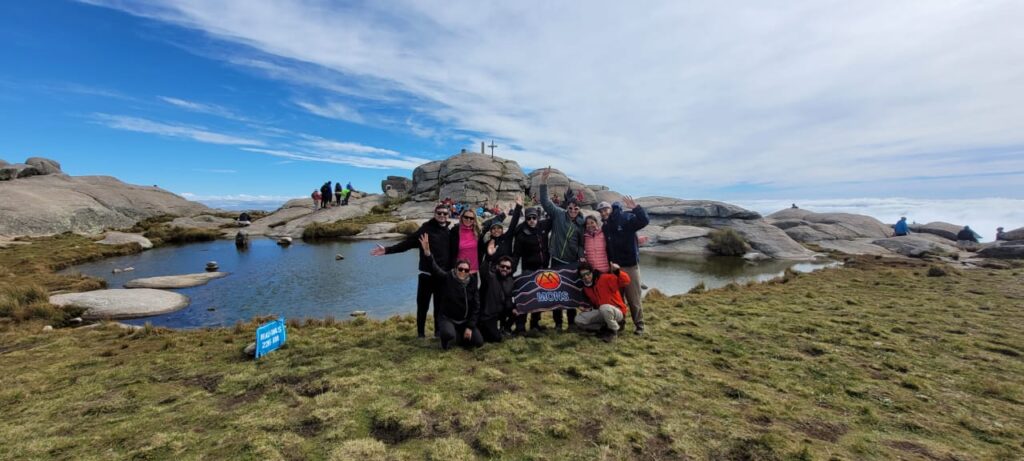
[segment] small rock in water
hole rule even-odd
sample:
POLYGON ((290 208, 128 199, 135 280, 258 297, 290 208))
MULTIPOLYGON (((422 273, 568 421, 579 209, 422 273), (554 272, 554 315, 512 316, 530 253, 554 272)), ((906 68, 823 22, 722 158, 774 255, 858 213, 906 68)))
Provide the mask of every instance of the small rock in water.
POLYGON ((367 312, 365 311, 353 311, 350 315, 353 317, 362 317, 367 315, 367 312))
POLYGON ((211 271, 209 272, 217 271, 219 267, 216 261, 210 261, 206 263, 206 268, 205 266, 206 271, 211 271))
POLYGON ((207 311, 214 311, 217 309, 214 307, 211 307, 207 308, 207 311))
POLYGON ((641 289, 646 290, 650 289, 649 288, 646 284, 641 284, 641 289))
POLYGON ((53 327, 51 325, 47 325, 43 327, 42 331, 45 332, 49 332, 53 331, 53 327))
POLYGON ((282 237, 277 240, 278 245, 285 246, 289 245, 293 242, 291 237, 282 237))
POLYGON ((134 267, 128 267, 126 268, 115 268, 111 271, 114 273, 120 273, 134 271, 134 267))
POLYGON ((336 254, 335 259, 338 260, 343 260, 345 259, 343 255, 339 254, 336 254))
POLYGON ((256 350, 256 343, 254 342, 249 344, 244 348, 243 353, 246 355, 251 356, 255 356, 256 350))

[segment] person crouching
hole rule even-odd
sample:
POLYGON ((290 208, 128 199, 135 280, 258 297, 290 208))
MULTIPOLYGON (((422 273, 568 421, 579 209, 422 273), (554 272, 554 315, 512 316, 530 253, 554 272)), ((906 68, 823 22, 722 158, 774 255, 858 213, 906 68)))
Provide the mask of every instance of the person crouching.
POLYGON ((502 342, 502 331, 511 331, 511 322, 515 320, 513 296, 512 257, 505 255, 498 258, 495 265, 486 265, 481 271, 486 282, 482 284, 484 291, 482 298, 483 308, 480 323, 480 330, 485 342, 502 342))
POLYGON ((420 242, 424 255, 429 259, 433 275, 439 280, 438 293, 440 302, 437 307, 438 321, 442 349, 448 350, 452 341, 465 348, 476 348, 483 345, 483 338, 477 327, 479 312, 479 299, 477 275, 471 273, 469 260, 459 259, 454 265, 454 269, 447 271, 438 265, 431 256, 429 237, 422 234, 420 242))
POLYGON ((575 325, 582 330, 599 332, 599 337, 606 342, 611 342, 617 335, 628 309, 620 291, 631 284, 629 275, 616 264, 610 264, 610 273, 603 273, 595 270, 590 263, 585 262, 580 264, 577 272, 584 286, 584 293, 595 308, 581 312, 575 317, 575 325))

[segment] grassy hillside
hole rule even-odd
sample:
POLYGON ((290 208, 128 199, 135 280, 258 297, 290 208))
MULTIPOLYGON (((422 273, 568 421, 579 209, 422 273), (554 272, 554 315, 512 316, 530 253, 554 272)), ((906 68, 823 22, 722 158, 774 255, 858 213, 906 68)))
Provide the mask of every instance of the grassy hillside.
POLYGON ((412 319, 292 322, 286 347, 255 363, 239 353, 253 336, 256 324, 204 331, 126 330, 110 327, 87 331, 62 329, 44 335, 31 323, 0 325, 0 459, 698 459, 768 460, 799 459, 1024 459, 1024 278, 1019 270, 946 270, 945 276, 929 276, 928 265, 857 260, 843 267, 762 284, 673 297, 649 296, 646 306, 649 336, 626 335, 610 345, 576 334, 556 334, 489 345, 478 351, 440 351, 435 342, 416 339, 412 319))

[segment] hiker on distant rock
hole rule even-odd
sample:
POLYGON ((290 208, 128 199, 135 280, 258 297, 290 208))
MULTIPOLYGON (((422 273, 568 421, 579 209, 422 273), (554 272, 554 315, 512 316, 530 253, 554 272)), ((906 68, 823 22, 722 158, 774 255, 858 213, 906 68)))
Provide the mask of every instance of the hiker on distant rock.
POLYGON ((252 220, 249 214, 243 211, 237 218, 237 225, 242 227, 249 226, 252 220))
POLYGON ((477 275, 471 273, 470 262, 459 258, 452 269, 446 270, 435 261, 431 253, 430 237, 425 234, 418 237, 422 251, 430 265, 431 272, 438 282, 438 300, 435 312, 442 348, 448 350, 453 340, 459 345, 468 349, 481 347, 484 342, 483 337, 477 326, 480 310, 477 275))
POLYGON ((353 187, 349 181, 343 190, 343 196, 342 205, 348 205, 351 195, 355 191, 353 187))
POLYGON ((467 207, 459 214, 460 218, 454 225, 449 234, 449 245, 450 263, 460 259, 470 262, 471 273, 476 274, 479 270, 479 264, 483 256, 484 248, 478 244, 482 231, 481 226, 476 214, 472 209, 467 207))
POLYGON ((625 296, 635 328, 634 334, 643 335, 645 327, 642 310, 641 285, 639 269, 639 249, 637 232, 649 224, 649 219, 646 211, 629 196, 623 196, 623 202, 632 211, 623 211, 623 203, 616 202, 610 206, 606 202, 602 202, 598 207, 604 222, 602 229, 606 239, 606 244, 610 263, 618 264, 629 276, 631 282, 625 290, 625 296))
POLYGON ((439 282, 431 270, 431 264, 436 264, 447 268, 450 259, 449 248, 450 244, 448 222, 450 213, 448 207, 438 204, 434 211, 434 218, 421 225, 418 230, 399 243, 385 248, 379 244, 371 251, 371 255, 376 256, 399 253, 415 248, 421 248, 420 237, 424 235, 428 236, 430 243, 434 249, 432 258, 428 258, 421 249, 418 268, 420 272, 418 277, 417 296, 417 333, 420 338, 425 337, 425 326, 427 314, 429 310, 431 298, 434 298, 434 335, 438 336, 438 304, 437 289, 439 282))
POLYGON ((1002 227, 998 227, 996 231, 996 241, 1000 241, 1005 240, 1005 235, 1004 228, 1002 227))
POLYGON ((957 238, 958 242, 963 242, 978 243, 981 236, 973 231, 969 226, 965 225, 962 230, 958 231, 957 238))
MULTIPOLYGON (((549 259, 548 248, 548 238, 547 233, 550 226, 550 220, 541 221, 539 217, 540 213, 534 206, 525 211, 525 222, 516 229, 514 238, 513 263, 513 268, 521 264, 521 274, 547 268, 549 259)), ((545 328, 540 325, 540 313, 532 313, 530 317, 530 324, 531 330, 543 331, 545 328)), ((516 320, 516 332, 525 333, 525 315, 519 315, 516 320)))
POLYGON ((799 208, 794 202, 791 206, 791 209, 799 209, 799 208))
MULTIPOLYGON (((541 204, 544 209, 551 217, 551 228, 549 246, 552 269, 571 269, 575 270, 583 256, 583 243, 584 219, 580 212, 579 204, 572 195, 566 200, 564 209, 557 206, 548 199, 548 187, 547 182, 551 172, 550 166, 542 172, 540 188, 541 204)), ((562 330, 562 309, 553 311, 555 329, 562 330)), ((575 309, 566 309, 570 328, 574 328, 574 322, 576 313, 575 309)))
MULTIPOLYGON (((501 342, 503 333, 511 333, 511 323, 514 319, 513 286, 514 278, 512 274, 512 257, 505 255, 497 258, 495 264, 486 266, 480 272, 483 277, 481 292, 481 312, 479 327, 485 342, 501 342)), ((495 247, 491 245, 488 251, 493 253, 495 247)))
POLYGON ((592 331, 600 331, 599 336, 603 341, 610 342, 616 337, 627 310, 626 303, 622 300, 621 291, 629 286, 631 282, 629 275, 615 264, 610 264, 610 273, 603 273, 595 269, 588 263, 584 262, 579 265, 577 272, 584 286, 583 291, 594 308, 579 313, 575 320, 577 327, 583 330, 592 331))
POLYGON ((906 220, 906 217, 901 217, 897 223, 892 226, 894 230, 894 236, 907 236, 910 232, 909 227, 906 220))
POLYGON ((314 202, 314 210, 318 209, 320 206, 321 200, 322 198, 320 190, 314 190, 311 196, 314 202))
POLYGON ((605 237, 600 223, 597 217, 588 215, 585 219, 584 248, 585 261, 590 264, 593 268, 602 273, 606 273, 610 271, 605 237))
POLYGON ((334 194, 335 200, 334 202, 336 206, 342 205, 342 199, 344 192, 340 182, 335 182, 334 194))
POLYGON ((331 182, 329 181, 323 184, 320 190, 321 196, 321 208, 328 208, 330 204, 332 193, 331 182))

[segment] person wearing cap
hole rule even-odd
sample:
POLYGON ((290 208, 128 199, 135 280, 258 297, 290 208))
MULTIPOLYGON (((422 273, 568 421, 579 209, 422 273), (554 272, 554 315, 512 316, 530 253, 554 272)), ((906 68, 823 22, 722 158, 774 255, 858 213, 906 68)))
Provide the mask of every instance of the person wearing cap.
MULTIPOLYGON (((547 244, 548 240, 547 233, 550 226, 550 220, 540 220, 540 212, 534 206, 525 211, 526 221, 515 230, 513 249, 513 269, 521 264, 521 273, 529 272, 547 268, 549 263, 549 257, 547 244)), ((530 318, 530 326, 532 330, 541 331, 545 329, 540 324, 540 313, 531 313, 530 318)), ((524 333, 526 315, 519 315, 516 320, 516 332, 524 333)))
MULTIPOLYGON (((551 228, 549 246, 551 257, 551 269, 570 269, 575 270, 583 256, 583 249, 584 219, 580 211, 580 206, 573 195, 569 193, 564 205, 564 209, 557 206, 549 199, 547 182, 551 172, 550 166, 542 172, 539 194, 541 198, 541 205, 550 217, 551 221, 551 228)), ((554 310, 553 315, 556 329, 562 329, 562 310, 554 310)), ((576 309, 566 309, 570 328, 575 328, 576 309)))
POLYGON ((440 281, 434 274, 432 270, 432 263, 447 268, 450 263, 451 256, 449 252, 450 239, 449 220, 450 211, 446 205, 438 204, 434 211, 434 218, 421 225, 418 230, 399 243, 386 247, 379 244, 371 251, 371 255, 376 256, 400 253, 415 248, 420 248, 418 287, 417 285, 417 335, 421 338, 425 338, 425 324, 432 297, 434 300, 434 333, 435 337, 439 335, 438 321, 438 304, 437 293, 440 281), (433 249, 432 258, 424 253, 419 240, 422 235, 428 236, 430 245, 433 249))
POLYGON ((624 289, 626 299, 635 329, 634 334, 643 335, 645 326, 643 318, 640 275, 639 270, 639 246, 637 232, 649 224, 649 218, 645 210, 640 206, 629 196, 624 196, 623 201, 630 211, 623 211, 623 204, 618 202, 610 206, 605 201, 598 205, 598 209, 604 221, 602 228, 605 237, 609 262, 620 266, 622 271, 626 272, 630 279, 630 285, 624 289))
POLYGON ((479 247, 487 251, 482 252, 481 268, 491 265, 502 256, 512 256, 513 250, 514 231, 522 218, 523 198, 518 194, 515 198, 515 207, 511 212, 511 220, 508 233, 506 232, 503 223, 506 216, 499 207, 495 207, 496 215, 484 223, 483 228, 484 233, 480 237, 479 247), (489 249, 492 244, 496 248, 492 255, 489 249))

